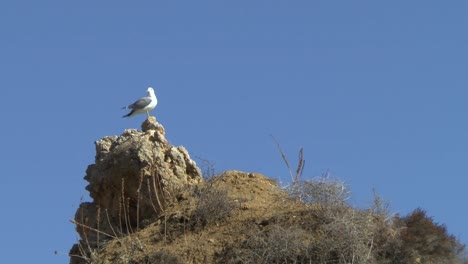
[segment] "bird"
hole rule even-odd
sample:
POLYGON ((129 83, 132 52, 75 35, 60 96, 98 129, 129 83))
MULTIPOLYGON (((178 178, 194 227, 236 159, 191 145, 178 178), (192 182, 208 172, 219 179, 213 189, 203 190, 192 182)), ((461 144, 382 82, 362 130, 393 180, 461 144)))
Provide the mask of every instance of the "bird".
POLYGON ((157 104, 157 100, 156 96, 152 87, 148 87, 147 92, 147 96, 139 99, 133 103, 129 105, 122 108, 123 109, 131 109, 130 113, 127 113, 129 114, 123 116, 123 118, 127 117, 131 117, 137 114, 144 113, 146 113, 149 118, 149 112, 155 108, 157 104))

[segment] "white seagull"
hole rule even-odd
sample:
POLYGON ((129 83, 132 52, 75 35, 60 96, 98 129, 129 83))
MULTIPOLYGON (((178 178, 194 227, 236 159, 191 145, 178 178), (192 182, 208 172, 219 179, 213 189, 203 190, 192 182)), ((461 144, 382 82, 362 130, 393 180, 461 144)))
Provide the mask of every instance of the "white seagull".
POLYGON ((147 96, 139 99, 132 104, 129 105, 122 108, 123 109, 131 109, 131 112, 126 115, 122 116, 125 117, 131 117, 137 114, 143 113, 147 112, 146 113, 149 118, 149 111, 153 110, 156 107, 157 103, 157 99, 155 95, 154 91, 152 87, 148 87, 147 92, 147 96))

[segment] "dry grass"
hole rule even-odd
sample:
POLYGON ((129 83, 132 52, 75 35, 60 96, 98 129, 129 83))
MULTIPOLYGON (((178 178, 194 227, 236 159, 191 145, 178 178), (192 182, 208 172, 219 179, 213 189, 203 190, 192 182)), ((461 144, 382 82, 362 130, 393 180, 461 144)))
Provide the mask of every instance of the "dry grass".
MULTIPOLYGON (((159 217, 148 227, 148 231, 129 228, 139 214, 129 214, 129 203, 122 188, 121 204, 122 220, 120 226, 114 226, 111 233, 87 226, 86 220, 72 222, 92 237, 97 237, 98 244, 90 243, 87 238, 79 242, 76 256, 83 261, 74 263, 136 263, 282 263, 357 264, 439 263, 462 264, 465 260, 462 255, 464 247, 453 237, 449 235, 445 227, 437 224, 423 211, 419 209, 404 217, 391 215, 388 204, 375 193, 373 206, 366 209, 354 208, 347 203, 351 193, 343 182, 325 176, 309 181, 298 180, 291 186, 284 189, 293 199, 288 199, 286 195, 264 178, 249 174, 236 175, 232 173, 227 179, 217 175, 197 186, 188 188, 175 197, 176 201, 160 207, 154 194, 155 208, 164 208, 163 212, 158 209, 159 217), (240 197, 249 197, 241 207, 229 197, 233 192, 240 197), (107 237, 114 240, 105 242, 107 237), (273 192, 282 192, 279 196, 273 192)), ((107 211, 98 209, 99 220, 110 222, 107 211)), ((149 184, 151 191, 157 182, 156 178, 149 184)))
POLYGON ((235 203, 229 199, 228 190, 223 188, 215 188, 214 185, 216 181, 220 180, 219 177, 213 177, 209 180, 204 182, 195 187, 192 193, 196 200, 196 205, 191 217, 191 227, 195 229, 204 227, 207 225, 214 224, 224 219, 229 216, 235 207, 235 203))

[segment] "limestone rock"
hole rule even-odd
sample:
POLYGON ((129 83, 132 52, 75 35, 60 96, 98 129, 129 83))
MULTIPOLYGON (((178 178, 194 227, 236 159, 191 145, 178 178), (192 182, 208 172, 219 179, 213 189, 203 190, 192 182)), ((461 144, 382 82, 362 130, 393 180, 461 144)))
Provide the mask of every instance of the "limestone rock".
MULTIPOLYGON (((198 184, 202 179, 202 173, 183 146, 177 147, 173 146, 166 140, 164 127, 156 121, 155 117, 149 117, 142 125, 142 131, 131 129, 125 130, 121 136, 107 136, 95 142, 96 148, 95 163, 88 166, 84 179, 89 182, 87 189, 93 201, 81 204, 75 215, 75 221, 87 227, 78 225, 77 230, 82 240, 97 242, 97 233, 88 228, 93 228, 111 235, 119 235, 135 229, 146 220, 156 218, 164 209, 165 205, 174 199, 178 191, 188 185, 198 184)), ((100 233, 101 240, 107 236, 100 233)))

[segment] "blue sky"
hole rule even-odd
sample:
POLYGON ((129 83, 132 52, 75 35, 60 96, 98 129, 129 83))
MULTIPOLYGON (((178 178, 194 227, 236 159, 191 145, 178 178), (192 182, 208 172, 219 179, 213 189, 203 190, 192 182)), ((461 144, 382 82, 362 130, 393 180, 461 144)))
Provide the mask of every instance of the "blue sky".
POLYGON ((144 95, 147 86, 154 86, 160 104, 153 112, 166 129, 167 137, 173 145, 184 145, 193 156, 212 161, 217 172, 233 169, 261 173, 284 182, 290 177, 270 134, 275 136, 294 165, 299 147, 304 147, 306 162, 304 178, 319 176, 326 171, 349 184, 353 194, 352 204, 363 207, 371 204, 373 188, 391 204, 392 212, 406 214, 420 206, 463 242, 468 242, 466 200, 468 139, 467 106, 468 26, 467 3, 463 1, 322 1, 93 1, 39 1, 34 2, 4 1, 0 3, 0 78, 2 125, 0 132, 2 147, 0 154, 2 173, 0 203, 3 213, 0 221, 3 231, 0 241, 3 261, 10 263, 68 263, 66 254, 77 237, 70 222, 82 196, 88 200, 83 178, 87 165, 94 162, 94 142, 104 136, 121 134, 124 129, 140 127, 144 115, 123 120, 121 107, 144 95), (55 257, 54 250, 65 253, 55 257))

